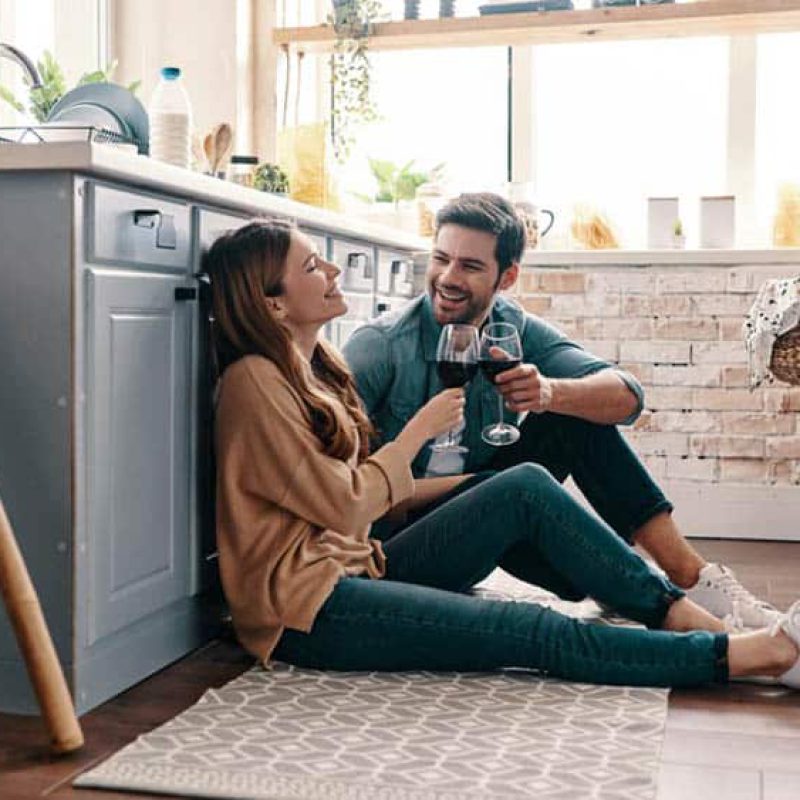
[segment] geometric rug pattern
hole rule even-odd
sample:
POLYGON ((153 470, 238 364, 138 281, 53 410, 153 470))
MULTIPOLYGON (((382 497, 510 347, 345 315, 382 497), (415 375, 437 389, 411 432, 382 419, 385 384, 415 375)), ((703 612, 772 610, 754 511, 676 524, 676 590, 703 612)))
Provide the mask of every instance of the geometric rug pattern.
POLYGON ((76 786, 220 798, 250 798, 260 800, 513 800, 524 797, 539 800, 653 800, 669 693, 661 689, 597 686, 546 679, 522 670, 478 674, 410 672, 382 673, 321 672, 276 663, 271 669, 255 667, 220 689, 207 691, 198 703, 162 726, 146 734, 76 780, 76 786))

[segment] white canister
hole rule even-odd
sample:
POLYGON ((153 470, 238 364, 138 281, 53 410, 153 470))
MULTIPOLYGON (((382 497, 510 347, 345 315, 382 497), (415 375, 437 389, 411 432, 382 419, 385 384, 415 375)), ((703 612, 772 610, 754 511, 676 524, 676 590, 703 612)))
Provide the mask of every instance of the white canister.
POLYGON ((679 197, 650 197, 648 201, 648 213, 647 240, 649 249, 667 249, 673 247, 673 236, 675 232, 675 225, 679 218, 679 197))
POLYGON ((705 196, 700 199, 700 246, 704 248, 725 249, 733 248, 734 242, 735 199, 732 194, 725 196, 705 196))

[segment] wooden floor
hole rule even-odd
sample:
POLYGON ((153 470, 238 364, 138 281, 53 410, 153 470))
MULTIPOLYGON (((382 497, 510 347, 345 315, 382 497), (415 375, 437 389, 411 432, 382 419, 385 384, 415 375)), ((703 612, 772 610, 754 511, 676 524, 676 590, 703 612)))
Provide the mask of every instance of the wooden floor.
MULTIPOLYGON (((769 687, 739 684, 726 687, 671 692, 658 797, 662 800, 796 800, 800 797, 800 693, 769 687)), ((207 688, 221 686, 247 668, 252 662, 233 642, 215 642, 81 718, 87 745, 80 753, 60 759, 49 756, 39 718, 0 714, 0 800, 20 800, 44 796, 74 800, 101 800, 112 797, 139 797, 143 795, 71 789, 71 778, 195 702, 207 688)), ((719 560, 733 567, 748 587, 783 608, 800 596, 800 544, 700 541, 695 544, 712 560, 719 560)))

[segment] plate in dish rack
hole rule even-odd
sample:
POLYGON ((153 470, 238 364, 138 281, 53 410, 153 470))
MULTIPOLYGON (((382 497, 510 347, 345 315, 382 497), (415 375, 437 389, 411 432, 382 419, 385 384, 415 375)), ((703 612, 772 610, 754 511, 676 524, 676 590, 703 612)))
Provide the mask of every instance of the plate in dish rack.
POLYGON ((88 124, 117 131, 137 145, 139 153, 146 155, 149 151, 149 124, 147 112, 142 104, 128 89, 113 83, 91 83, 76 88, 65 94, 55 105, 48 116, 48 122, 88 124))

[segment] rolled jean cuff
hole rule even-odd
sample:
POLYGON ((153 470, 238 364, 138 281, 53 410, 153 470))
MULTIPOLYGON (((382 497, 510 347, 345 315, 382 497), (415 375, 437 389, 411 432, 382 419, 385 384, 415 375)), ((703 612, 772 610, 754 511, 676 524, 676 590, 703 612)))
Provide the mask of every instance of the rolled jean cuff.
POLYGON ((645 524, 658 515, 665 512, 671 514, 674 509, 674 505, 668 500, 662 497, 658 502, 642 511, 638 516, 633 518, 628 530, 624 531, 623 537, 629 544, 633 544, 634 536, 645 524))
POLYGON ((713 646, 714 654, 714 660, 713 679, 715 683, 727 683, 729 680, 729 664, 728 659, 729 637, 727 633, 716 633, 714 636, 714 642, 713 646))
POLYGON ((647 626, 652 629, 663 629, 665 619, 672 605, 678 600, 686 596, 686 592, 666 579, 662 579, 665 589, 660 597, 656 608, 653 614, 653 623, 647 626))

